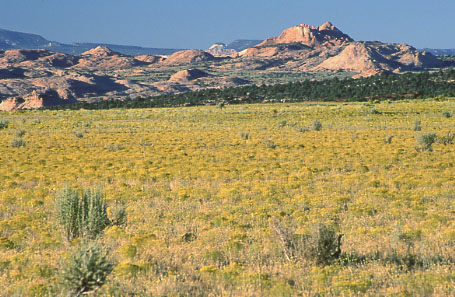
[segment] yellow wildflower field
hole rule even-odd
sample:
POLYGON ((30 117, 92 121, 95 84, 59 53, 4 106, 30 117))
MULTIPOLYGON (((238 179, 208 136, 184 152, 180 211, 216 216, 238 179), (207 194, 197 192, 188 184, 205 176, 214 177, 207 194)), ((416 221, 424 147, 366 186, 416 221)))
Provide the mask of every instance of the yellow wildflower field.
POLYGON ((63 294, 61 275, 63 262, 79 239, 68 243, 56 218, 56 193, 66 186, 98 189, 105 193, 109 215, 120 205, 126 207, 127 223, 120 226, 110 226, 96 240, 109 252, 116 264, 105 285, 95 292, 101 296, 402 296, 455 296, 455 143, 451 133, 455 131, 455 117, 448 116, 455 110, 455 100, 417 100, 375 103, 295 103, 148 109, 132 109, 61 111, 40 110, 0 114, 0 120, 8 122, 7 128, 0 129, 0 292, 3 296, 53 296, 63 294), (341 237, 341 253, 327 265, 321 265, 306 253, 297 251, 311 248, 295 239, 309 237, 318 225, 330 226, 341 237), (436 133, 437 138, 428 150, 418 140, 420 134, 436 133))

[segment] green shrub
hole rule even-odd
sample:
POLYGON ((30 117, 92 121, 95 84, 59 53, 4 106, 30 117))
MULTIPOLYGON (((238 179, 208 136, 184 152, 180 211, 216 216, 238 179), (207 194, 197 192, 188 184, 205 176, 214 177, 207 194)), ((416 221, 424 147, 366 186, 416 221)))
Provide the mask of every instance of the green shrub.
POLYGON ((299 132, 300 132, 304 133, 309 131, 309 128, 308 127, 300 126, 302 127, 298 127, 297 130, 299 132))
POLYGON ((449 112, 448 111, 444 111, 443 114, 444 117, 447 118, 451 118, 452 116, 453 115, 449 112))
POLYGON ((11 142, 10 146, 14 148, 16 148, 21 147, 26 145, 25 141, 22 139, 13 139, 11 142))
POLYGON ((329 265, 336 261, 341 256, 341 242, 342 234, 337 234, 332 227, 321 224, 315 226, 311 234, 307 235, 296 234, 288 229, 285 228, 275 221, 272 225, 276 235, 280 242, 285 258, 289 261, 298 261, 304 259, 308 259, 313 261, 318 265, 324 266, 329 265))
POLYGON ((312 129, 315 131, 321 131, 322 129, 322 124, 316 119, 315 119, 312 124, 312 129))
POLYGON ((285 120, 283 120, 278 123, 278 127, 281 128, 285 127, 287 125, 287 121, 285 120))
POLYGON ((112 143, 114 144, 109 144, 107 147, 108 150, 112 152, 116 152, 124 149, 126 148, 122 145, 117 143, 112 143))
POLYGON ((422 127, 421 129, 421 122, 420 120, 416 120, 414 123, 414 125, 413 130, 416 131, 421 131, 422 127))
POLYGON ((268 140, 265 141, 265 147, 271 149, 275 149, 277 146, 273 141, 268 139, 268 140))
POLYGON ((432 146, 435 142, 437 138, 437 135, 434 133, 423 133, 417 135, 416 138, 417 141, 420 146, 420 150, 425 151, 431 151, 433 150, 432 146))
POLYGON ((20 138, 24 136, 26 133, 26 131, 24 130, 19 130, 16 132, 16 136, 20 138))
POLYGON ((446 136, 443 136, 437 137, 436 142, 440 144, 446 145, 453 144, 455 139, 455 133, 451 132, 448 132, 446 136))
POLYGON ((118 226, 125 225, 127 222, 127 214, 125 205, 119 204, 111 208, 110 207, 111 220, 110 218, 111 224, 112 225, 118 226))
POLYGON ((8 128, 9 124, 9 121, 5 120, 0 120, 0 129, 4 129, 8 128))
POLYGON ((79 296, 95 290, 103 285, 115 266, 108 258, 108 252, 103 250, 97 243, 84 243, 83 245, 74 250, 69 258, 63 266, 65 267, 63 273, 63 283, 66 289, 70 292, 72 296, 79 296))
POLYGON ((313 231, 307 242, 308 247, 307 250, 307 255, 314 259, 318 265, 329 265, 339 258, 341 251, 341 242, 342 234, 337 234, 333 228, 325 225, 317 225, 313 230, 313 231))
POLYGON ((104 230, 110 223, 107 215, 106 206, 103 195, 98 190, 84 190, 82 195, 75 189, 67 187, 57 193, 57 214, 59 222, 63 226, 67 239, 71 240, 77 237, 85 237, 94 238, 104 230))
POLYGON ((372 115, 379 114, 381 113, 375 108, 373 108, 369 110, 368 113, 368 114, 372 115))
POLYGON ((251 135, 247 132, 243 132, 243 130, 240 134, 240 137, 245 140, 251 139, 251 135))

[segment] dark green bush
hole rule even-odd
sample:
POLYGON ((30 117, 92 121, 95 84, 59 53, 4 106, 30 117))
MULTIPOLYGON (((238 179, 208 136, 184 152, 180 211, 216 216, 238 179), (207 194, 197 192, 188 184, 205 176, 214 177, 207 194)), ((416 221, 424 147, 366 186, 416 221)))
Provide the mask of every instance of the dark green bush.
POLYGON ((443 114, 444 117, 447 118, 451 118, 452 116, 453 115, 449 112, 448 111, 444 111, 443 114))
POLYGON ((9 121, 5 120, 0 120, 0 129, 4 129, 8 128, 9 124, 9 121))

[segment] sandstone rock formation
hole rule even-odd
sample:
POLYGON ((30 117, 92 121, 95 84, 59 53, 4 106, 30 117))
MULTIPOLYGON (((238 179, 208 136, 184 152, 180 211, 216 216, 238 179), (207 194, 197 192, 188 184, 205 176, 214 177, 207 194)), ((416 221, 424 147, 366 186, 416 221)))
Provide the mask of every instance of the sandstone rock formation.
POLYGON ((204 62, 213 61, 217 59, 212 55, 211 54, 201 50, 183 50, 185 51, 180 51, 173 54, 168 57, 163 63, 166 65, 173 65, 192 64, 204 62))
POLYGON ((38 109, 43 107, 59 105, 68 104, 78 102, 74 99, 64 100, 60 98, 56 91, 49 89, 44 92, 40 93, 34 91, 30 94, 22 98, 20 97, 16 97, 10 98, 5 100, 0 103, 0 110, 5 111, 9 111, 23 109, 38 109))
POLYGON ((266 39, 266 40, 256 46, 257 47, 288 43, 300 43, 311 47, 332 46, 338 46, 353 41, 353 39, 339 30, 328 21, 319 27, 310 26, 310 25, 303 24, 289 28, 283 31, 280 36, 266 39))
POLYGON ((214 56, 230 56, 234 57, 237 55, 237 51, 235 49, 231 49, 227 48, 227 45, 223 43, 215 43, 208 49, 205 51, 207 52, 214 56))
POLYGON ((90 70, 109 69, 116 69, 129 68, 145 64, 143 63, 145 62, 137 60, 130 56, 123 55, 119 53, 113 51, 106 47, 99 46, 95 48, 90 50, 83 53, 79 57, 79 63, 73 67, 77 68, 81 68, 90 70))
POLYGON ((135 56, 134 58, 139 61, 145 62, 151 64, 162 62, 166 59, 165 58, 161 56, 151 55, 141 55, 139 56, 135 56))
POLYGON ((410 46, 403 44, 386 44, 378 42, 353 42, 344 48, 340 54, 327 59, 313 69, 321 71, 330 70, 364 73, 364 76, 367 75, 377 74, 386 71, 392 72, 398 69, 401 71, 407 71, 442 66, 442 62, 432 55, 425 52, 421 52, 410 46))
POLYGON ((183 70, 176 73, 171 76, 169 80, 172 81, 178 81, 180 82, 185 81, 189 81, 194 80, 200 78, 209 76, 209 74, 205 72, 198 69, 190 69, 186 70, 183 70))

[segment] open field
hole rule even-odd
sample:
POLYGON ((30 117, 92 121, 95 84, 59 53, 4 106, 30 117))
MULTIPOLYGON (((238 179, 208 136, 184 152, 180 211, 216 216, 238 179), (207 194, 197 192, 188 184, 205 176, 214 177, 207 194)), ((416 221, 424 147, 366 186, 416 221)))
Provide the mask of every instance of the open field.
POLYGON ((442 101, 420 100, 375 103, 307 103, 193 107, 185 108, 54 111, 49 110, 0 113, 0 121, 8 121, 8 126, 0 130, 0 287, 2 296, 51 296, 64 294, 64 287, 61 283, 62 263, 80 240, 67 241, 56 218, 56 193, 66 186, 100 189, 106 195, 109 216, 120 205, 126 206, 127 224, 107 227, 97 241, 108 250, 117 265, 102 288, 96 293, 105 296, 455 296, 455 145, 450 133, 455 131, 455 99, 442 101), (297 239, 315 234, 316 226, 325 226, 343 235, 340 256, 324 266, 308 254, 308 245, 297 239), (437 133, 437 141, 426 150, 417 140, 420 134, 437 133))

